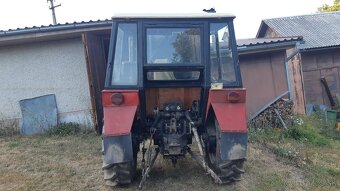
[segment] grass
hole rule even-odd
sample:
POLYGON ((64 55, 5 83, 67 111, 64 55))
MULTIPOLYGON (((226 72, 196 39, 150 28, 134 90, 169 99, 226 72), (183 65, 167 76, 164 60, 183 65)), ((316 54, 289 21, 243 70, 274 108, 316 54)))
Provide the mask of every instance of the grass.
POLYGON ((275 173, 270 173, 272 174, 261 175, 259 176, 257 185, 256 190, 261 191, 266 191, 277 190, 277 191, 281 190, 285 190, 288 185, 287 181, 279 174, 275 173))
POLYGON ((101 190, 104 188, 99 184, 94 184, 101 181, 101 174, 100 167, 101 163, 100 146, 100 137, 90 134, 83 134, 65 137, 51 136, 44 135, 28 137, 15 136, 0 139, 0 151, 2 154, 0 157, 0 190, 101 190))
MULTIPOLYGON (((293 190, 340 190, 340 165, 339 161, 340 155, 340 147, 339 140, 319 130, 330 127, 314 125, 320 123, 319 119, 314 116, 310 118, 303 118, 304 122, 297 126, 292 127, 286 132, 279 129, 249 129, 249 136, 248 154, 245 166, 245 171, 240 182, 230 185, 216 185, 200 166, 188 156, 178 161, 176 168, 172 166, 171 162, 159 157, 146 182, 144 190, 152 191, 157 190, 203 190, 236 190, 240 191, 293 190)), ((53 129, 48 134, 25 137, 17 135, 0 137, 0 190, 5 191, 20 190, 18 191, 39 190, 121 190, 127 191, 136 190, 141 178, 140 161, 141 156, 139 152, 139 163, 136 181, 129 187, 117 187, 113 189, 104 186, 102 170, 101 138, 93 133, 87 133, 80 130, 78 126, 71 124, 64 124, 57 129, 53 129)), ((192 146, 194 151, 196 147, 192 146)))
MULTIPOLYGON (((275 155, 277 160, 283 163, 296 167, 302 171, 308 186, 305 188, 309 190, 340 190, 340 166, 339 162, 340 154, 340 140, 336 137, 338 132, 333 125, 325 122, 320 115, 312 115, 312 116, 300 118, 300 123, 290 127, 288 131, 282 131, 275 129, 257 129, 259 128, 250 129, 249 134, 250 141, 263 145, 275 155)), ((274 190, 276 190, 274 185, 270 186, 274 190)), ((280 185, 279 181, 276 185, 280 185)))

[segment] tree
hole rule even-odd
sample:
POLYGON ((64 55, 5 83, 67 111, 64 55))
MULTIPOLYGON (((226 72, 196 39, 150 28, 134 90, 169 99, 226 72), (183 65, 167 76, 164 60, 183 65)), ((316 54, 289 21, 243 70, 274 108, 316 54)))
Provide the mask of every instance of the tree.
POLYGON ((318 9, 319 12, 327 12, 340 11, 340 0, 334 0, 333 5, 331 5, 323 4, 321 8, 320 6, 318 9))

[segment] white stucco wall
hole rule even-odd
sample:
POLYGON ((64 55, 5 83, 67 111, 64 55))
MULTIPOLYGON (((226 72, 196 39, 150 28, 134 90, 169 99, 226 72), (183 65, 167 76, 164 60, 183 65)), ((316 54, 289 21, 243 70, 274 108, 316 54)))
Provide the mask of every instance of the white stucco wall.
POLYGON ((76 122, 87 126, 93 124, 91 116, 91 103, 87 73, 86 64, 84 53, 84 48, 80 38, 78 39, 73 39, 45 42, 7 47, 0 48, 0 119, 21 119, 21 113, 19 105, 19 100, 50 94, 55 94, 57 103, 59 122, 76 122))

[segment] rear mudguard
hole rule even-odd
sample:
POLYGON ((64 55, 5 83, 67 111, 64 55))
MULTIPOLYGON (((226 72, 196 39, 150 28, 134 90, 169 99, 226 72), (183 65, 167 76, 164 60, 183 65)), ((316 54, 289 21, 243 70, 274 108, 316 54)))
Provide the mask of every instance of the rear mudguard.
POLYGON ((133 160, 133 151, 131 135, 130 133, 129 135, 115 136, 106 137, 105 135, 103 138, 103 143, 102 145, 104 154, 103 163, 103 168, 107 167, 113 164, 127 162, 129 162, 133 160))
POLYGON ((103 142, 102 146, 104 158, 103 159, 103 168, 107 167, 113 164, 133 161, 133 147, 131 133, 132 126, 135 119, 136 114, 139 104, 139 99, 138 90, 104 90, 102 93, 104 113, 104 125, 102 134, 103 136, 103 142), (118 105, 114 105, 111 100, 111 95, 114 93, 119 93, 123 94, 124 100, 122 104, 118 105))
POLYGON ((248 137, 247 133, 246 116, 246 89, 223 89, 221 90, 210 90, 209 95, 207 108, 208 108, 206 116, 210 115, 214 115, 218 123, 220 133, 220 137, 218 137, 217 141, 220 141, 220 155, 222 160, 233 160, 242 159, 246 158, 248 137), (228 95, 232 92, 237 93, 239 96, 237 101, 228 101, 228 95))

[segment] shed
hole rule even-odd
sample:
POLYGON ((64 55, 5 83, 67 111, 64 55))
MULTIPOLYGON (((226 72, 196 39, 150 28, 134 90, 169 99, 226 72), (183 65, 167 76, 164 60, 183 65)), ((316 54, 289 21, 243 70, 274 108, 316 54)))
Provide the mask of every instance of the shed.
POLYGON ((300 100, 305 100, 305 103, 310 104, 323 104, 330 105, 330 103, 325 90, 320 81, 320 77, 325 77, 330 88, 331 93, 334 98, 337 93, 340 93, 340 11, 337 12, 321 13, 306 15, 269 19, 263 20, 257 34, 258 38, 284 37, 287 36, 302 36, 305 42, 298 45, 299 52, 297 59, 300 59, 300 62, 295 62, 296 68, 294 76, 296 78, 302 79, 303 83, 301 87, 298 87, 298 95, 294 95, 300 100))
POLYGON ((0 100, 0 118, 1 122, 17 126, 21 117, 18 101, 24 99, 35 97, 48 94, 55 94, 57 105, 59 122, 72 122, 91 127, 95 124, 97 127, 102 124, 101 111, 100 92, 103 87, 105 75, 106 63, 111 27, 111 20, 59 24, 55 25, 26 28, 21 28, 5 31, 0 31, 0 89, 1 93, 0 100))
POLYGON ((276 37, 272 38, 238 39, 237 41, 241 73, 244 87, 247 89, 247 110, 248 118, 253 118, 269 105, 280 98, 289 98, 290 84, 287 77, 292 73, 291 69, 288 64, 292 58, 287 51, 288 49, 295 50, 296 44, 303 39, 300 37, 276 37))

